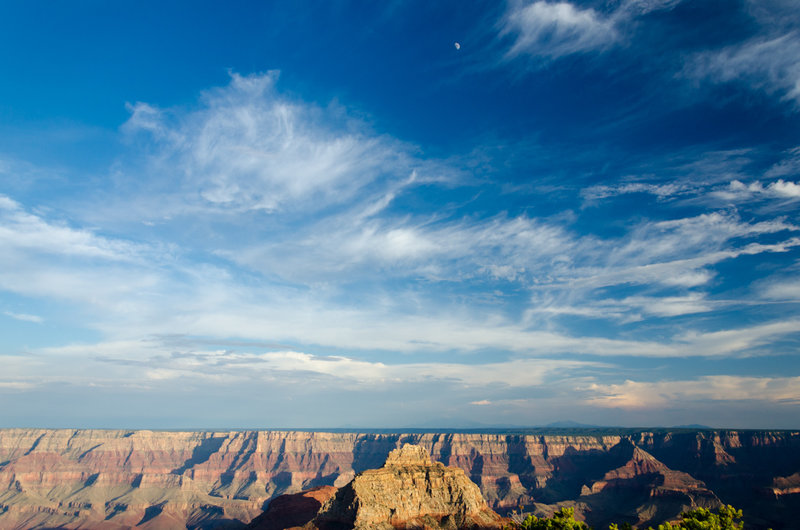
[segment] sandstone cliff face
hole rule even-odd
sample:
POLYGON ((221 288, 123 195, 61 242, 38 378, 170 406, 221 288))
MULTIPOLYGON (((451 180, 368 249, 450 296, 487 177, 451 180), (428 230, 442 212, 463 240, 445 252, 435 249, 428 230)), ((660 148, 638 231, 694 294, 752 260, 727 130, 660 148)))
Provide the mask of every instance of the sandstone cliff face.
MULTIPOLYGON (((261 513, 270 498, 319 486, 345 486, 358 472, 382 466, 389 452, 405 443, 417 444, 429 451, 435 461, 460 468, 477 484, 491 507, 501 512, 522 505, 527 509, 579 502, 588 521, 599 526, 610 508, 613 487, 600 487, 599 482, 623 486, 622 477, 606 474, 625 467, 634 454, 625 448, 637 447, 665 466, 661 471, 647 471, 646 463, 630 464, 631 473, 674 480, 665 470, 681 472, 697 482, 695 489, 712 491, 722 501, 743 508, 751 526, 781 528, 780 519, 800 506, 793 475, 800 472, 800 432, 644 432, 623 436, 566 436, 507 434, 383 434, 307 432, 172 432, 7 429, 0 431, 0 528, 64 527, 69 528, 128 528, 136 525, 153 528, 208 528, 223 523, 242 526, 261 513)), ((652 496, 654 482, 643 478, 623 482, 644 496, 642 503, 621 511, 632 520, 647 502, 668 502, 652 496)), ((705 502, 705 498, 691 493, 675 503, 705 502)))

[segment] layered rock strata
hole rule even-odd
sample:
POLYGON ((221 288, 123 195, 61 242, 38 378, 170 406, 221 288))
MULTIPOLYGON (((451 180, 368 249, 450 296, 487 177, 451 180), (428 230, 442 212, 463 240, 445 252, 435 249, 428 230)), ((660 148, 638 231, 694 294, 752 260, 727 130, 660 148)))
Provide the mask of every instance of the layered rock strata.
POLYGON ((271 498, 320 486, 344 487, 358 472, 382 466, 389 452, 407 442, 424 447, 437 462, 460 468, 478 485, 489 506, 503 514, 522 505, 524 511, 552 509, 564 503, 578 503, 578 514, 598 528, 608 519, 633 522, 657 520, 659 508, 671 503, 668 511, 707 503, 709 490, 721 501, 744 509, 749 528, 783 528, 800 506, 796 476, 800 471, 800 432, 731 431, 629 432, 615 435, 481 434, 296 432, 276 431, 210 432, 173 432, 7 429, 0 431, 0 528, 81 528, 178 527, 209 528, 220 524, 243 526, 258 515, 271 498), (617 501, 623 494, 634 500, 627 504, 617 501), (660 465, 649 462, 644 453, 656 460, 660 465))

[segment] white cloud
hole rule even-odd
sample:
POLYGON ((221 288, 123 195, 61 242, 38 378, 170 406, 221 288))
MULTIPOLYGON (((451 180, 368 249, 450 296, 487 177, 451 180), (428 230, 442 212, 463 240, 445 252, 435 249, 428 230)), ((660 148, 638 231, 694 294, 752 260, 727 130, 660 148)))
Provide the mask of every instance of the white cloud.
POLYGON ((129 260, 141 251, 141 247, 128 242, 101 237, 87 230, 77 229, 64 225, 49 223, 38 216, 24 211, 21 205, 7 196, 0 195, 0 244, 7 255, 18 252, 34 253, 42 255, 53 255, 83 257, 92 259, 129 260))
POLYGON ((540 0, 527 5, 522 2, 512 2, 502 24, 501 35, 513 35, 514 41, 507 53, 509 57, 525 54, 548 59, 553 59, 572 54, 605 49, 619 38, 613 21, 591 9, 581 9, 568 2, 549 2, 540 0))
MULTIPOLYGON (((594 337, 578 338, 504 328, 476 329, 473 336, 486 338, 493 347, 507 347, 515 341, 525 341, 518 356, 502 361, 478 362, 451 357, 406 363, 402 356, 368 355, 367 359, 349 355, 316 355, 300 351, 276 350, 261 352, 220 349, 197 349, 173 339, 132 340, 39 349, 24 357, 3 356, 5 381, 22 385, 64 383, 83 386, 89 385, 112 386, 121 382, 134 388, 149 388, 178 380, 182 383, 204 385, 234 385, 247 382, 285 386, 313 384, 320 391, 326 388, 349 388, 415 384, 448 384, 474 388, 487 387, 520 388, 555 384, 566 379, 576 380, 579 373, 607 371, 609 366, 597 361, 562 359, 552 356, 562 351, 605 356, 631 355, 639 357, 726 356, 746 351, 782 337, 796 334, 800 326, 797 321, 785 321, 747 328, 679 336, 668 344, 652 342, 616 341, 594 337), (503 345, 497 337, 515 334, 503 345), (526 354, 535 352, 551 356, 529 358, 526 354)), ((590 388, 593 401, 611 406, 631 406, 635 401, 630 388, 595 383, 590 388)), ((447 346, 464 345, 464 336, 453 335, 452 327, 442 330, 441 340, 448 334, 447 346)), ((439 345, 430 341, 422 350, 433 354, 439 345)), ((409 332, 402 322, 398 334, 409 332)), ((691 390, 676 389, 680 393, 691 396, 691 390)), ((490 400, 480 400, 472 404, 481 405, 490 400)), ((318 338, 310 327, 311 340, 318 338)), ((425 331, 415 337, 425 338, 425 331)), ((390 331, 384 327, 378 333, 390 331)))
POLYGON ((9 317, 18 320, 27 322, 38 323, 40 324, 44 321, 42 317, 35 315, 21 313, 17 313, 9 311, 5 311, 4 314, 9 317))
MULTIPOLYGON (((706 341, 720 343, 714 348, 699 347, 704 337, 677 337, 674 343, 582 337, 536 325, 528 318, 516 319, 489 305, 463 306, 439 299, 437 290, 389 290, 362 297, 356 307, 341 298, 352 272, 371 271, 377 263, 379 276, 390 272, 397 277, 422 276, 432 280, 475 281, 477 276, 498 277, 535 289, 583 298, 582 314, 633 322, 645 315, 672 316, 709 310, 709 304, 699 295, 634 296, 610 302, 591 293, 601 286, 624 284, 695 286, 707 282, 711 275, 704 267, 742 255, 784 251, 800 244, 796 238, 768 245, 755 243, 728 248, 730 240, 795 230, 795 226, 780 220, 746 223, 731 215, 709 214, 693 218, 643 224, 620 240, 601 241, 573 236, 559 227, 523 217, 511 219, 501 217, 478 222, 397 224, 368 217, 348 232, 345 217, 309 239, 294 243, 318 251, 316 260, 306 249, 279 245, 244 263, 266 262, 265 275, 279 271, 291 278, 311 280, 303 290, 264 282, 244 282, 226 268, 176 261, 174 256, 132 246, 83 231, 76 238, 82 253, 93 258, 76 266, 68 261, 35 259, 25 247, 0 259, 0 287, 20 294, 61 298, 76 302, 78 310, 94 307, 90 325, 115 340, 171 334, 315 344, 358 351, 429 352, 472 351, 490 349, 540 356, 563 354, 654 356, 729 355, 764 344, 722 334, 706 341), (318 286, 313 280, 338 267, 340 271, 318 286), (310 266, 307 272, 282 272, 310 266), (361 231, 354 243, 352 230, 361 231), (119 250, 98 252, 94 248, 119 250)), ((25 212, 8 198, 3 203, 46 233, 50 223, 25 212)), ((551 313, 576 314, 576 304, 553 303, 551 313)), ((6 241, 16 241, 18 237, 10 231, 6 241)))
POLYGON ((674 220, 642 223, 622 239, 603 242, 588 241, 584 244, 593 246, 597 261, 566 270, 560 278, 557 274, 555 284, 567 284, 573 287, 594 288, 613 285, 628 284, 677 286, 686 288, 704 285, 713 277, 713 272, 707 268, 724 260, 733 259, 743 255, 754 255, 762 253, 783 252, 800 245, 800 240, 793 238, 771 245, 753 243, 737 247, 731 245, 731 241, 740 238, 754 238, 766 234, 796 231, 800 228, 781 219, 751 223, 743 223, 733 214, 714 212, 693 217, 674 220))
POLYGON ((512 36, 512 43, 506 54, 507 59, 523 55, 527 55, 546 60, 554 59, 578 53, 601 52, 622 42, 625 27, 637 17, 654 11, 671 9, 682 0, 626 0, 620 3, 616 9, 608 13, 602 13, 590 8, 581 8, 570 2, 538 0, 532 3, 522 0, 512 0, 500 24, 500 37, 512 36))
MULTIPOLYGON (((465 312, 453 315, 429 313, 424 316, 377 314, 368 310, 322 309, 298 300, 291 300, 269 307, 247 304, 230 310, 228 301, 223 301, 224 309, 187 311, 179 316, 170 316, 167 310, 153 316, 158 322, 146 321, 146 331, 165 336, 177 332, 192 336, 214 337, 224 342, 228 337, 235 336, 250 341, 277 341, 327 345, 362 352, 376 351, 389 358, 400 353, 450 354, 454 351, 467 352, 493 350, 510 352, 521 357, 550 357, 568 354, 595 356, 672 357, 723 357, 749 353, 783 337, 790 336, 800 329, 794 320, 778 321, 756 326, 705 332, 678 332, 675 336, 653 340, 612 339, 596 336, 573 336, 568 333, 531 328, 530 322, 516 322, 496 314, 478 315, 465 312)), ((163 347, 129 339, 94 345, 76 345, 42 350, 54 355, 151 356, 163 347)), ((120 323, 116 335, 142 333, 120 323)), ((453 367, 451 373, 457 374, 458 370, 453 367)))
POLYGON ((6 381, 0 381, 0 390, 28 390, 33 388, 36 386, 32 383, 28 382, 6 381))
POLYGON ((245 251, 225 253, 230 259, 255 270, 277 272, 284 278, 294 281, 308 282, 355 273, 396 277, 422 277, 432 280, 451 281, 479 276, 487 276, 515 281, 524 279, 526 271, 541 270, 566 257, 575 246, 575 237, 557 225, 535 221, 525 216, 509 219, 504 216, 483 220, 464 220, 456 222, 437 222, 435 217, 426 216, 418 219, 362 218, 348 211, 343 216, 323 219, 294 234, 293 240, 253 246, 245 251))
POLYGON ((614 320, 624 322, 634 322, 642 320, 641 314, 631 313, 629 307, 615 301, 599 300, 585 303, 584 305, 564 305, 552 300, 545 304, 538 298, 525 313, 527 320, 532 321, 536 314, 541 314, 558 316, 561 315, 570 315, 600 319, 607 320, 614 320))
POLYGON ((121 341, 117 342, 43 349, 36 352, 40 363, 21 366, 15 373, 17 380, 40 379, 84 385, 95 376, 97 382, 103 382, 115 370, 125 370, 127 382, 143 384, 174 379, 197 380, 225 384, 238 381, 267 380, 286 385, 314 380, 320 385, 380 385, 436 382, 471 386, 499 385, 513 387, 533 386, 582 368, 602 366, 597 362, 550 359, 512 359, 507 361, 483 363, 464 363, 449 361, 436 361, 407 363, 394 361, 367 361, 344 355, 322 356, 296 351, 270 351, 261 353, 220 350, 174 350, 156 341, 121 341), (83 369, 78 371, 62 367, 73 363, 76 358, 82 359, 83 369))
POLYGON ((683 343, 676 349, 688 356, 724 356, 744 352, 770 344, 780 338, 795 335, 800 331, 800 320, 789 319, 748 327, 743 327, 703 333, 692 331, 675 338, 678 344, 683 343))
POLYGON ((625 258, 650 264, 657 260, 668 258, 680 258, 692 253, 709 252, 721 248, 733 238, 750 237, 787 231, 796 231, 800 228, 781 219, 751 223, 741 222, 736 215, 716 212, 697 216, 664 221, 643 223, 633 231, 629 240, 624 246, 615 250, 616 259, 625 258))
MULTIPOLYGON (((20 204, 5 196, 0 196, 0 245, 4 249, 0 256, 0 289, 22 295, 70 301, 77 312, 93 307, 101 312, 92 320, 92 326, 101 321, 135 313, 148 304, 141 303, 156 293, 166 290, 164 281, 168 277, 161 261, 171 262, 171 256, 166 246, 151 246, 99 235, 89 229, 72 227, 63 222, 54 222, 25 210, 20 204)), ((31 322, 38 317, 29 315, 31 322)))
MULTIPOLYGON (((131 116, 122 127, 124 131, 134 133, 138 131, 146 131, 152 134, 159 139, 164 139, 169 137, 167 126, 165 122, 166 117, 163 111, 146 103, 140 102, 133 104, 127 104, 126 109, 130 112, 131 116)), ((174 135, 171 139, 176 142, 182 139, 174 135)))
POLYGON ((793 200, 800 199, 800 184, 790 181, 785 181, 781 178, 765 186, 758 181, 756 181, 746 184, 738 180, 734 180, 725 188, 715 190, 709 195, 723 200, 733 202, 744 202, 750 200, 768 198, 774 199, 793 200))
POLYGON ((698 293, 692 293, 685 296, 676 296, 648 297, 642 296, 628 297, 620 301, 621 305, 636 307, 641 311, 648 314, 665 317, 669 317, 713 311, 714 304, 705 299, 705 295, 698 293))
POLYGON ((265 273, 277 273, 290 281, 309 282, 347 277, 352 274, 387 277, 420 277, 436 281, 499 279, 538 289, 575 287, 594 288, 605 285, 632 284, 657 284, 686 287, 708 284, 714 274, 708 267, 721 261, 748 254, 785 251, 795 245, 791 240, 771 246, 730 247, 731 240, 796 230, 796 226, 781 220, 743 223, 734 214, 718 212, 669 221, 642 223, 620 239, 600 240, 591 236, 578 237, 558 225, 525 217, 478 220, 444 223, 426 217, 417 221, 361 218, 348 212, 341 217, 328 218, 294 234, 293 240, 253 246, 242 251, 224 253, 234 262, 265 273))
POLYGON ((741 44, 734 45, 720 50, 706 52, 699 54, 686 66, 685 74, 717 83, 723 82, 740 81, 747 83, 752 89, 763 90, 771 94, 779 94, 782 100, 793 102, 796 108, 800 103, 800 34, 796 30, 777 35, 761 35, 741 44))
POLYGON ((800 198, 800 185, 793 182, 784 182, 781 178, 778 181, 774 182, 768 186, 767 191, 775 196, 783 198, 794 198, 792 199, 800 198))
POLYGON ((625 0, 622 4, 619 9, 622 12, 629 12, 634 15, 651 13, 651 12, 671 9, 678 5, 683 0, 625 0))
POLYGON ((596 406, 627 409, 659 409, 685 406, 688 402, 707 401, 755 401, 796 404, 800 402, 800 377, 754 377, 714 375, 691 380, 640 382, 628 380, 620 384, 592 384, 583 389, 591 396, 586 399, 588 403, 596 406))
POLYGON ((644 193, 654 195, 661 199, 682 195, 695 191, 695 188, 686 184, 675 183, 661 184, 652 184, 636 182, 616 185, 596 185, 582 190, 581 194, 584 199, 589 200, 597 200, 620 195, 638 193, 644 193))
POLYGON ((788 301, 800 301, 800 280, 790 279, 785 279, 781 280, 773 280, 762 283, 755 288, 762 298, 773 300, 788 301))
MULTIPOLYGON (((632 296, 619 299, 603 299, 588 301, 585 305, 579 306, 558 305, 552 301, 549 303, 538 299, 528 311, 528 315, 540 313, 552 315, 575 315, 585 317, 608 320, 615 320, 624 323, 639 322, 647 316, 671 317, 712 311, 717 308, 727 304, 707 300, 704 293, 689 293, 682 296, 632 296)), ((683 279, 683 283, 691 283, 687 279, 683 279)))

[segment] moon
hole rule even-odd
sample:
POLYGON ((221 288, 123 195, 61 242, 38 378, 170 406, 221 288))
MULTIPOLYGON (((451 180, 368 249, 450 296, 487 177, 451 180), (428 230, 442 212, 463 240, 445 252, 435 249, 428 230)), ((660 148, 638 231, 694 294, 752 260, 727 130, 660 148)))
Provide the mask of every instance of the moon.
POLYGON ((454 46, 456 50, 460 50, 461 46, 459 42, 455 42, 454 45, 454 46))

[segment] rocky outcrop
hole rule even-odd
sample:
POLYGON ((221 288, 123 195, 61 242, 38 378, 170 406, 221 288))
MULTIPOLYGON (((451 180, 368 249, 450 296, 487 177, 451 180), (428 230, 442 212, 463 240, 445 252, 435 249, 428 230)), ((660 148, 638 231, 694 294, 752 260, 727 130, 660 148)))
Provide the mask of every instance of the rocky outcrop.
POLYGON ((538 433, 368 433, 272 431, 202 432, 0 429, 0 528, 62 527, 67 528, 189 527, 206 529, 219 524, 243 526, 260 514, 271 498, 322 486, 343 487, 362 471, 381 467, 390 452, 406 443, 420 445, 439 463, 460 468, 479 487, 489 506, 502 514, 514 509, 551 509, 566 503, 580 504, 576 512, 596 527, 602 527, 608 512, 599 509, 621 503, 622 494, 636 498, 639 504, 626 505, 622 513, 655 521, 668 503, 704 503, 709 499, 695 493, 706 488, 721 501, 743 508, 749 528, 779 528, 800 506, 794 475, 800 473, 800 432, 736 431, 619 432, 577 435, 538 433))
POLYGON ((707 490, 704 483, 683 472, 672 470, 642 449, 627 442, 621 444, 620 452, 626 454, 626 460, 623 465, 607 472, 600 480, 596 481, 590 486, 584 486, 581 493, 585 495, 618 489, 640 490, 647 489, 652 497, 671 492, 687 493, 694 492, 715 498, 712 492, 707 490))
POLYGON ((489 509, 476 484, 469 480, 462 469, 444 466, 441 462, 432 462, 429 453, 420 446, 407 444, 391 452, 382 468, 364 471, 339 490, 335 496, 324 504, 317 515, 304 529, 309 530, 331 530, 339 528, 353 528, 359 530, 386 530, 411 528, 486 529, 500 529, 506 522, 497 514, 489 509))

